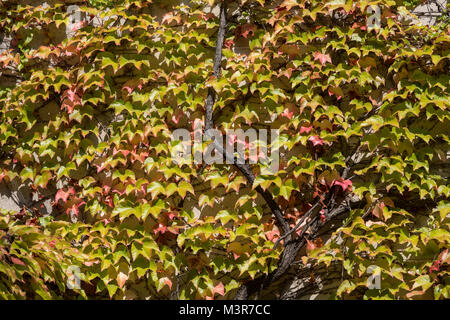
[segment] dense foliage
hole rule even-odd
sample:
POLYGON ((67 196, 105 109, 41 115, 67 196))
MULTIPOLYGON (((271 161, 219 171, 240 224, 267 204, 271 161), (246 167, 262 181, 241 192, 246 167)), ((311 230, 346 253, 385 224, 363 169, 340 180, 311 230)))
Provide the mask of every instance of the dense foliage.
POLYGON ((412 24, 401 1, 229 0, 225 9, 228 21, 219 77, 213 75, 215 50, 218 37, 220 1, 189 1, 189 6, 173 1, 119 1, 113 6, 103 1, 89 1, 81 7, 87 19, 75 24, 69 39, 63 34, 70 20, 63 0, 48 6, 29 5, 22 1, 0 1, 0 30, 3 35, 12 35, 11 48, 0 55, 0 71, 13 70, 18 84, 0 87, 0 182, 11 187, 20 185, 30 189, 34 197, 18 212, 0 213, 0 298, 168 298, 191 299, 234 298, 239 289, 244 298, 256 295, 261 298, 285 297, 276 281, 306 269, 312 283, 319 268, 338 268, 337 288, 330 293, 331 298, 448 298, 450 294, 449 263, 449 85, 449 29, 445 21, 435 26, 412 24), (220 129, 275 128, 280 130, 281 169, 273 176, 261 175, 259 164, 250 166, 256 177, 252 184, 234 165, 179 165, 171 159, 171 133, 178 128, 192 129, 194 123, 205 120, 205 100, 214 90, 214 126, 220 129), (79 266, 82 274, 81 289, 67 289, 68 266, 79 266), (376 265, 381 276, 381 289, 367 289, 368 267, 376 265), (381 25, 375 29, 367 25, 369 4, 381 8, 381 25), (293 229, 301 218, 302 225, 277 243, 285 232, 283 225, 293 229), (42 202, 52 199, 53 211, 47 216, 42 202), (282 220, 273 214, 275 207, 283 212, 282 220))

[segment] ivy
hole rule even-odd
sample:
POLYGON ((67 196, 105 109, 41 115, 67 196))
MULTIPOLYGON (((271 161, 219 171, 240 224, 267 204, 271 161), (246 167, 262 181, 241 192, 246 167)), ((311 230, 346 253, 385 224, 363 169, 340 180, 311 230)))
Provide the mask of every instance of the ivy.
POLYGON ((20 202, 20 212, 0 211, 0 297, 6 299, 102 298, 205 299, 230 298, 275 298, 280 291, 276 280, 285 279, 289 270, 300 275, 303 269, 314 275, 324 268, 339 268, 339 283, 330 296, 337 298, 449 299, 449 194, 448 171, 449 133, 449 34, 446 20, 434 26, 415 25, 401 14, 418 2, 384 1, 268 1, 254 0, 170 2, 125 0, 118 1, 89 1, 79 8, 86 19, 75 25, 68 38, 63 35, 70 19, 63 0, 47 6, 33 6, 11 1, 0 2, 0 31, 12 37, 10 48, 0 54, 0 184, 12 188, 18 185, 31 191, 31 201, 20 202), (181 127, 192 132, 196 123, 204 123, 204 129, 279 129, 280 169, 272 176, 263 175, 259 164, 179 164, 172 159, 172 133, 181 127), (367 27, 370 5, 381 8, 380 26, 373 29, 367 27), (70 267, 77 266, 82 275, 80 288, 68 289, 70 267), (381 278, 381 289, 368 289, 371 266, 376 266, 381 278), (51 214, 41 205, 45 199, 52 205, 51 214), (14 84, 3 81, 12 77, 14 84))

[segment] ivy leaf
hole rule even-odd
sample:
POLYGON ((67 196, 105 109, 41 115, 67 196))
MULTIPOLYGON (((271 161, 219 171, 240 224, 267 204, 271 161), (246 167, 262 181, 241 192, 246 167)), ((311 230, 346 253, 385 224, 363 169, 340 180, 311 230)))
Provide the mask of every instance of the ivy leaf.
POLYGON ((33 168, 29 167, 26 167, 21 171, 20 176, 22 180, 23 181, 24 181, 28 179, 33 180, 34 175, 34 171, 33 168))
POLYGON ((20 265, 25 267, 25 263, 21 260, 13 256, 10 256, 11 262, 13 262, 15 264, 20 265))
POLYGON ((189 192, 193 195, 195 195, 195 193, 193 188, 191 184, 185 181, 181 181, 178 186, 178 192, 182 198, 185 198, 187 192, 189 192))
POLYGON ((327 62, 332 63, 330 55, 321 53, 322 52, 315 52, 314 55, 314 59, 315 61, 319 60, 321 64, 322 65, 323 65, 327 62))
POLYGON ((73 187, 69 187, 68 190, 69 191, 64 191, 64 189, 62 189, 58 190, 55 196, 55 203, 58 203, 59 200, 63 200, 64 203, 66 203, 69 196, 75 194, 75 191, 73 187))
POLYGON ((310 141, 313 145, 314 147, 319 145, 323 145, 324 143, 324 142, 320 137, 316 136, 312 136, 307 140, 310 141))
POLYGON ((293 115, 293 111, 290 111, 289 108, 286 108, 281 115, 289 119, 290 120, 292 119, 293 115))
POLYGON ((117 276, 117 279, 116 279, 119 286, 121 288, 123 287, 125 283, 128 279, 128 275, 124 274, 123 272, 119 272, 117 276))
POLYGON ((309 134, 313 128, 312 126, 306 126, 308 127, 302 126, 300 129, 300 134, 304 134, 303 133, 309 134))
POLYGON ((254 35, 256 30, 256 25, 250 23, 246 23, 248 24, 245 24, 236 28, 236 34, 245 38, 247 38, 250 34, 254 35))
POLYGON ((52 177, 52 175, 50 171, 45 171, 40 175, 36 176, 36 177, 34 181, 35 185, 39 187, 44 188, 47 186, 48 182, 52 177))
POLYGON ((284 0, 280 6, 280 8, 283 8, 285 10, 291 10, 293 7, 298 6, 299 6, 299 4, 297 0, 284 0))
POLYGON ((225 291, 224 290, 224 286, 222 282, 218 282, 220 283, 218 284, 214 287, 212 291, 212 293, 213 297, 215 293, 217 293, 222 296, 224 296, 225 291))
POLYGON ((347 189, 351 190, 352 188, 352 181, 347 179, 348 180, 339 179, 341 180, 334 180, 331 185, 331 186, 336 185, 341 187, 343 191, 346 191, 347 189))
POLYGON ((87 21, 80 21, 76 23, 75 23, 72 28, 71 31, 73 31, 73 32, 78 30, 82 28, 86 25, 87 25, 87 21))
POLYGON ((379 219, 383 218, 383 211, 385 206, 383 202, 381 202, 377 204, 372 211, 372 214, 379 219))
POLYGON ((429 288, 430 288, 433 283, 429 275, 422 275, 415 279, 412 289, 417 289, 415 288, 421 287, 425 291, 429 288))
POLYGON ((62 102, 61 109, 67 109, 67 111, 70 115, 72 113, 77 105, 81 105, 82 101, 81 102, 81 98, 74 89, 75 88, 72 88, 65 91, 62 96, 62 102))

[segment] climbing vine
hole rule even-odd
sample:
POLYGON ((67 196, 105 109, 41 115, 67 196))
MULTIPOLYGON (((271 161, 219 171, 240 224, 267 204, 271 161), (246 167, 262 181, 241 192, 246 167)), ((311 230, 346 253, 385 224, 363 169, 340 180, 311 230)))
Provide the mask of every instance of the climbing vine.
POLYGON ((283 284, 304 273, 312 287, 328 278, 338 282, 327 296, 335 298, 449 299, 449 97, 449 37, 448 18, 431 27, 415 23, 407 8, 417 3, 387 0, 370 1, 262 0, 190 1, 188 5, 178 1, 149 1, 129 0, 117 1, 79 1, 82 20, 72 24, 66 1, 37 6, 15 1, 0 1, 0 35, 12 37, 7 50, 0 54, 0 183, 10 189, 29 190, 29 197, 17 197, 18 212, 0 211, 0 297, 5 299, 98 298, 206 299, 299 298, 307 291, 285 291, 283 284), (198 122, 206 129, 279 129, 279 142, 271 147, 280 151, 280 169, 272 175, 263 174, 260 164, 181 164, 173 160, 172 132, 183 127, 191 132, 198 122), (68 286, 70 266, 80 270, 81 284, 77 288, 68 286), (375 269, 382 281, 379 289, 366 286, 375 269), (373 21, 371 8, 379 8, 380 16, 373 21))

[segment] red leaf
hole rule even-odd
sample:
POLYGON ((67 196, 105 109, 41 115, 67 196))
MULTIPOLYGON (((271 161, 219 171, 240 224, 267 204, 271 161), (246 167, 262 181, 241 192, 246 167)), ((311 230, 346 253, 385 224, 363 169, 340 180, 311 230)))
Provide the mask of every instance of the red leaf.
POLYGON ((109 207, 114 208, 114 202, 111 196, 107 196, 104 201, 104 203, 106 203, 109 207))
POLYGON ((128 150, 120 150, 116 148, 114 148, 113 151, 113 155, 115 155, 120 152, 121 153, 122 153, 125 158, 126 158, 129 153, 130 155, 130 151, 128 150))
POLYGON ((373 97, 369 96, 368 98, 371 102, 373 106, 377 107, 378 106, 378 102, 373 97))
POLYGON ((88 262, 84 262, 83 264, 89 267, 94 265, 95 264, 100 263, 97 261, 86 261, 88 262))
POLYGON ((67 192, 62 189, 58 190, 55 197, 55 203, 59 203, 58 202, 61 198, 65 204, 66 203, 69 196, 70 195, 74 195, 75 193, 75 192, 73 188, 74 187, 70 187, 67 192))
POLYGON ((83 201, 77 204, 74 204, 69 208, 66 209, 66 213, 69 215, 72 211, 77 217, 79 214, 79 207, 87 202, 83 201))
POLYGON ((309 141, 314 145, 312 146, 323 145, 324 142, 320 137, 316 136, 312 136, 307 140, 309 141))
POLYGON ((133 91, 135 89, 129 86, 124 86, 123 89, 125 89, 130 95, 133 91))
POLYGON ((169 286, 170 290, 172 287, 172 282, 169 278, 165 277, 167 278, 164 278, 164 283, 169 286))
POLYGON ((172 117, 172 121, 176 124, 178 124, 180 119, 181 115, 175 116, 174 114, 172 117))
POLYGON ((341 187, 343 191, 347 191, 345 190, 350 189, 351 191, 352 185, 352 181, 350 180, 346 180, 340 179, 342 180, 334 180, 331 185, 332 186, 337 185, 341 187))
POLYGON ((302 126, 300 129, 300 134, 305 133, 309 134, 313 128, 312 126, 307 126, 309 127, 302 126))
POLYGON ((382 202, 381 202, 375 206, 372 212, 373 215, 379 219, 383 216, 383 209, 385 206, 386 205, 382 202))
POLYGON ((167 216, 170 221, 173 221, 176 216, 177 218, 177 213, 175 212, 170 212, 166 214, 168 215, 167 216))
POLYGON ((280 234, 279 230, 275 227, 271 231, 265 232, 265 234, 268 240, 274 242, 274 238, 276 237, 279 238, 280 234))
POLYGON ((105 170, 106 164, 107 163, 104 163, 100 165, 95 164, 95 165, 97 168, 97 174, 101 172, 104 168, 105 170))
POLYGON ((214 294, 217 293, 222 296, 224 296, 224 286, 222 282, 219 283, 219 284, 215 286, 212 293, 214 297, 214 294))
POLYGON ((10 256, 11 261, 15 264, 16 264, 20 265, 25 266, 25 263, 21 260, 12 256, 10 256))
POLYGON ((85 21, 81 21, 77 22, 77 23, 73 25, 72 30, 73 31, 75 31, 81 28, 86 24, 88 23, 85 21))
POLYGON ((154 232, 156 235, 159 231, 162 235, 163 234, 167 231, 167 227, 161 224, 160 225, 159 223, 158 228, 154 229, 154 232))
POLYGON ((307 241, 306 251, 308 252, 321 247, 323 246, 323 240, 321 238, 317 238, 312 241, 308 240, 307 241))
POLYGON ((320 219, 322 223, 325 223, 326 221, 326 217, 323 213, 322 211, 324 210, 322 210, 320 215, 320 219))
POLYGON ((231 40, 227 40, 224 42, 224 46, 229 49, 234 45, 234 40, 230 39, 231 40))
POLYGON ((236 28, 236 35, 238 36, 242 36, 245 38, 247 38, 251 32, 252 35, 254 35, 256 30, 256 26, 253 24, 248 23, 246 24, 245 24, 236 28))
POLYGON ((429 273, 431 273, 435 271, 438 272, 440 268, 441 264, 441 261, 439 260, 437 260, 433 262, 432 266, 430 266, 429 271, 429 273))
POLYGON ((128 279, 128 276, 125 274, 121 272, 119 272, 118 276, 117 274, 117 279, 116 279, 118 284, 121 289, 125 283, 128 279))
POLYGON ((306 250, 309 252, 310 251, 316 248, 315 247, 315 246, 313 242, 309 240, 306 240, 307 242, 306 250))
POLYGON ((202 15, 203 20, 208 21, 211 19, 213 20, 215 17, 215 15, 211 13, 207 13, 202 15))
POLYGON ((66 108, 69 114, 72 113, 76 105, 80 105, 81 103, 81 97, 74 91, 74 87, 65 91, 62 96, 63 101, 61 106, 61 110, 62 109, 66 108))
POLYGON ((287 108, 283 111, 282 116, 289 118, 287 119, 291 119, 293 116, 293 112, 288 109, 290 108, 287 108))
POLYGON ((314 60, 319 60, 321 64, 322 65, 323 65, 327 62, 332 63, 330 55, 321 53, 322 52, 318 52, 314 53, 314 60))

